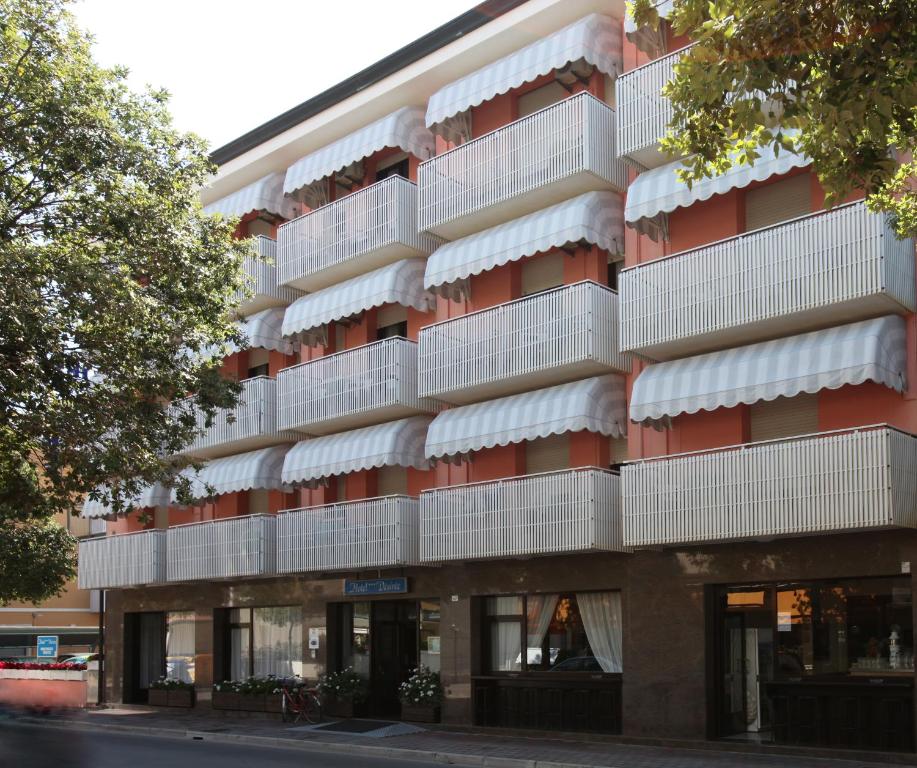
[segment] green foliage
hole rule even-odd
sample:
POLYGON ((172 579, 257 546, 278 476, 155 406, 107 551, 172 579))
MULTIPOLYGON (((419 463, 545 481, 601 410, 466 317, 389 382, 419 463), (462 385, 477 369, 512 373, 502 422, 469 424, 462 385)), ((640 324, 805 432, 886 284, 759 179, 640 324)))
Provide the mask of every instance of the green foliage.
POLYGON ((329 698, 360 703, 365 702, 368 698, 368 688, 367 681, 362 677, 350 666, 340 671, 328 672, 320 677, 317 687, 318 691, 324 696, 329 698))
POLYGON ((163 690, 194 690, 193 683, 176 678, 162 677, 150 683, 150 689, 163 690))
MULTIPOLYGON (((673 119, 662 149, 685 158, 682 178, 688 183, 720 173, 737 163, 752 164, 766 147, 806 154, 827 193, 827 205, 839 204, 855 189, 865 190, 870 209, 891 213, 901 237, 917 233, 917 194, 913 185, 917 170, 913 157, 917 136, 917 0, 676 0, 670 20, 675 31, 696 41, 676 65, 675 76, 664 92, 673 102, 673 119)), ((636 23, 655 25, 659 20, 650 0, 634 0, 632 8, 636 23)))
POLYGON ((197 192, 213 171, 201 138, 173 130, 164 91, 131 94, 124 83, 125 71, 102 69, 92 61, 88 40, 66 11, 67 0, 0 0, 0 295, 0 527, 1 531, 0 603, 17 598, 38 600, 55 593, 70 570, 73 546, 69 536, 52 534, 45 524, 50 515, 75 507, 87 492, 110 504, 117 515, 130 511, 130 499, 152 480, 171 481, 181 465, 168 459, 194 436, 193 415, 169 419, 166 403, 174 397, 197 392, 201 409, 211 417, 217 407, 234 405, 240 387, 220 377, 216 360, 201 351, 240 341, 231 313, 233 295, 243 284, 240 265, 250 246, 232 241, 233 222, 202 214, 197 192), (44 558, 45 577, 35 576, 36 558, 44 558))

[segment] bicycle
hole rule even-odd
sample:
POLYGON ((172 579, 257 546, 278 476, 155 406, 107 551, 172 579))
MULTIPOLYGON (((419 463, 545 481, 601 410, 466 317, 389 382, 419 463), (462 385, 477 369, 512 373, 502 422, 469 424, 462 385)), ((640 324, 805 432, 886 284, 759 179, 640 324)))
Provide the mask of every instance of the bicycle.
POLYGON ((282 707, 282 722, 293 723, 304 721, 309 724, 319 724, 322 719, 322 711, 321 702, 316 688, 307 687, 302 680, 286 680, 281 683, 282 707))

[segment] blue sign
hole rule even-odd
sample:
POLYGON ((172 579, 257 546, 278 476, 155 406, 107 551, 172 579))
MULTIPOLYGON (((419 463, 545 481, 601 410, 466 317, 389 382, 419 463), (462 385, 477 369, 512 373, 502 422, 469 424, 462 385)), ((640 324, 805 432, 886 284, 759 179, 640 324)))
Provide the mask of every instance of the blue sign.
POLYGON ((58 655, 58 636, 37 636, 37 657, 45 659, 50 658, 56 658, 58 655))
POLYGON ((365 580, 359 580, 345 579, 344 586, 344 596, 359 596, 393 594, 402 594, 408 592, 408 577, 396 577, 365 580))

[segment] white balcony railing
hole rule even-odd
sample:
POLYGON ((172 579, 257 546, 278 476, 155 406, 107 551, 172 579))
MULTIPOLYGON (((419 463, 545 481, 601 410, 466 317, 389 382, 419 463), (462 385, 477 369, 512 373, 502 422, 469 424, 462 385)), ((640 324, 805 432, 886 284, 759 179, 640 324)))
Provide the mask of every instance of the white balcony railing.
POLYGON ((419 334, 419 394, 458 403, 504 394, 515 390, 537 388, 614 370, 630 372, 629 359, 618 350, 618 297, 615 292, 597 283, 587 281, 551 290, 425 327, 419 334))
POLYGON ((659 141, 665 134, 672 117, 672 108, 670 100, 662 95, 662 88, 674 77, 674 68, 683 53, 683 49, 658 58, 618 77, 615 82, 616 96, 618 155, 636 164, 638 168, 653 168, 671 160, 659 152, 659 141))
MULTIPOLYGON (((225 454, 252 450, 294 439, 278 430, 277 399, 277 381, 264 375, 243 381, 239 404, 233 409, 218 409, 209 428, 203 413, 198 410, 195 414, 199 435, 186 449, 184 453, 209 458, 225 454)), ((187 398, 176 403, 176 409, 193 408, 194 398, 187 398)))
POLYGON ((627 183, 626 168, 615 157, 615 110, 587 93, 580 93, 426 161, 419 166, 419 227, 448 238, 454 238, 515 218, 590 190, 615 188, 622 191, 627 183))
POLYGON ((387 421, 424 412, 435 412, 436 404, 429 399, 417 397, 417 343, 397 336, 281 370, 278 376, 280 428, 301 430, 315 435, 387 421))
POLYGON ((277 543, 278 573, 320 572, 414 565, 419 564, 418 523, 418 499, 406 496, 389 496, 288 511, 277 517, 277 543))
POLYGON ((237 310, 241 315, 250 315, 268 308, 278 306, 287 306, 302 295, 301 291, 281 285, 278 281, 278 275, 276 263, 277 247, 274 240, 264 236, 258 236, 253 239, 257 256, 246 257, 243 266, 244 272, 249 279, 247 296, 242 290, 236 294, 237 310))
POLYGON ((848 322, 890 312, 915 309, 915 265, 913 240, 898 240, 884 216, 870 213, 861 201, 742 235, 625 270, 620 277, 621 335, 622 347, 660 360, 809 330, 838 322, 848 322))
POLYGON ((438 237, 417 231, 417 185, 401 176, 393 176, 284 224, 278 229, 278 267, 280 282, 311 292, 408 257, 429 254, 442 242, 438 237))
POLYGON ((249 576, 272 575, 276 570, 276 552, 275 515, 252 515, 169 527, 167 531, 167 564, 166 577, 169 582, 206 580, 249 576))
POLYGON ((624 465, 622 475, 625 542, 628 546, 653 546, 781 537, 904 526, 917 528, 917 438, 883 425, 737 446, 715 450, 653 459, 624 465))
POLYGON ((420 499, 420 561, 433 562, 540 555, 600 550, 623 551, 619 478, 617 474, 595 468, 584 468, 427 490, 422 493, 420 499))
POLYGON ((78 559, 78 585, 80 589, 108 589, 160 583, 166 579, 166 532, 162 530, 148 530, 133 533, 84 539, 79 542, 78 559))

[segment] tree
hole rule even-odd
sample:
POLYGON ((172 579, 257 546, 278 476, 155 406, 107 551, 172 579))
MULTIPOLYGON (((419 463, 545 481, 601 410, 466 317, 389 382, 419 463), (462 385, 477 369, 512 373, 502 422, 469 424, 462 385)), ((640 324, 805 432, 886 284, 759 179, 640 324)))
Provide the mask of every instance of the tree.
POLYGON ((211 419, 216 408, 234 405, 240 387, 221 377, 214 351, 241 340, 231 312, 233 297, 242 286, 241 263, 250 246, 232 240, 233 222, 203 214, 197 193, 213 171, 202 139, 173 129, 164 91, 132 94, 125 84, 125 70, 101 68, 92 60, 88 38, 76 27, 66 8, 68 0, 0 0, 0 307, 0 603, 14 599, 38 601, 58 592, 74 568, 74 540, 49 524, 52 515, 77 507, 86 493, 110 504, 115 515, 132 511, 131 501, 148 482, 164 481, 187 491, 187 482, 175 476, 183 465, 173 457, 195 434, 193 415, 170 416, 168 400, 195 392, 200 410, 211 419))
MULTIPOLYGON (((917 130, 917 0, 676 0, 670 20, 677 34, 689 34, 696 43, 683 54, 664 93, 672 101, 673 115, 668 135, 662 141, 663 150, 686 158, 679 175, 687 183, 724 172, 734 164, 753 164, 764 149, 805 153, 826 192, 826 205, 838 204, 857 188, 865 191, 869 209, 891 213, 900 236, 917 234, 917 196, 913 183, 917 168, 914 158, 917 130)), ((632 11, 637 25, 658 25, 658 15, 651 0, 634 0, 632 11)))

